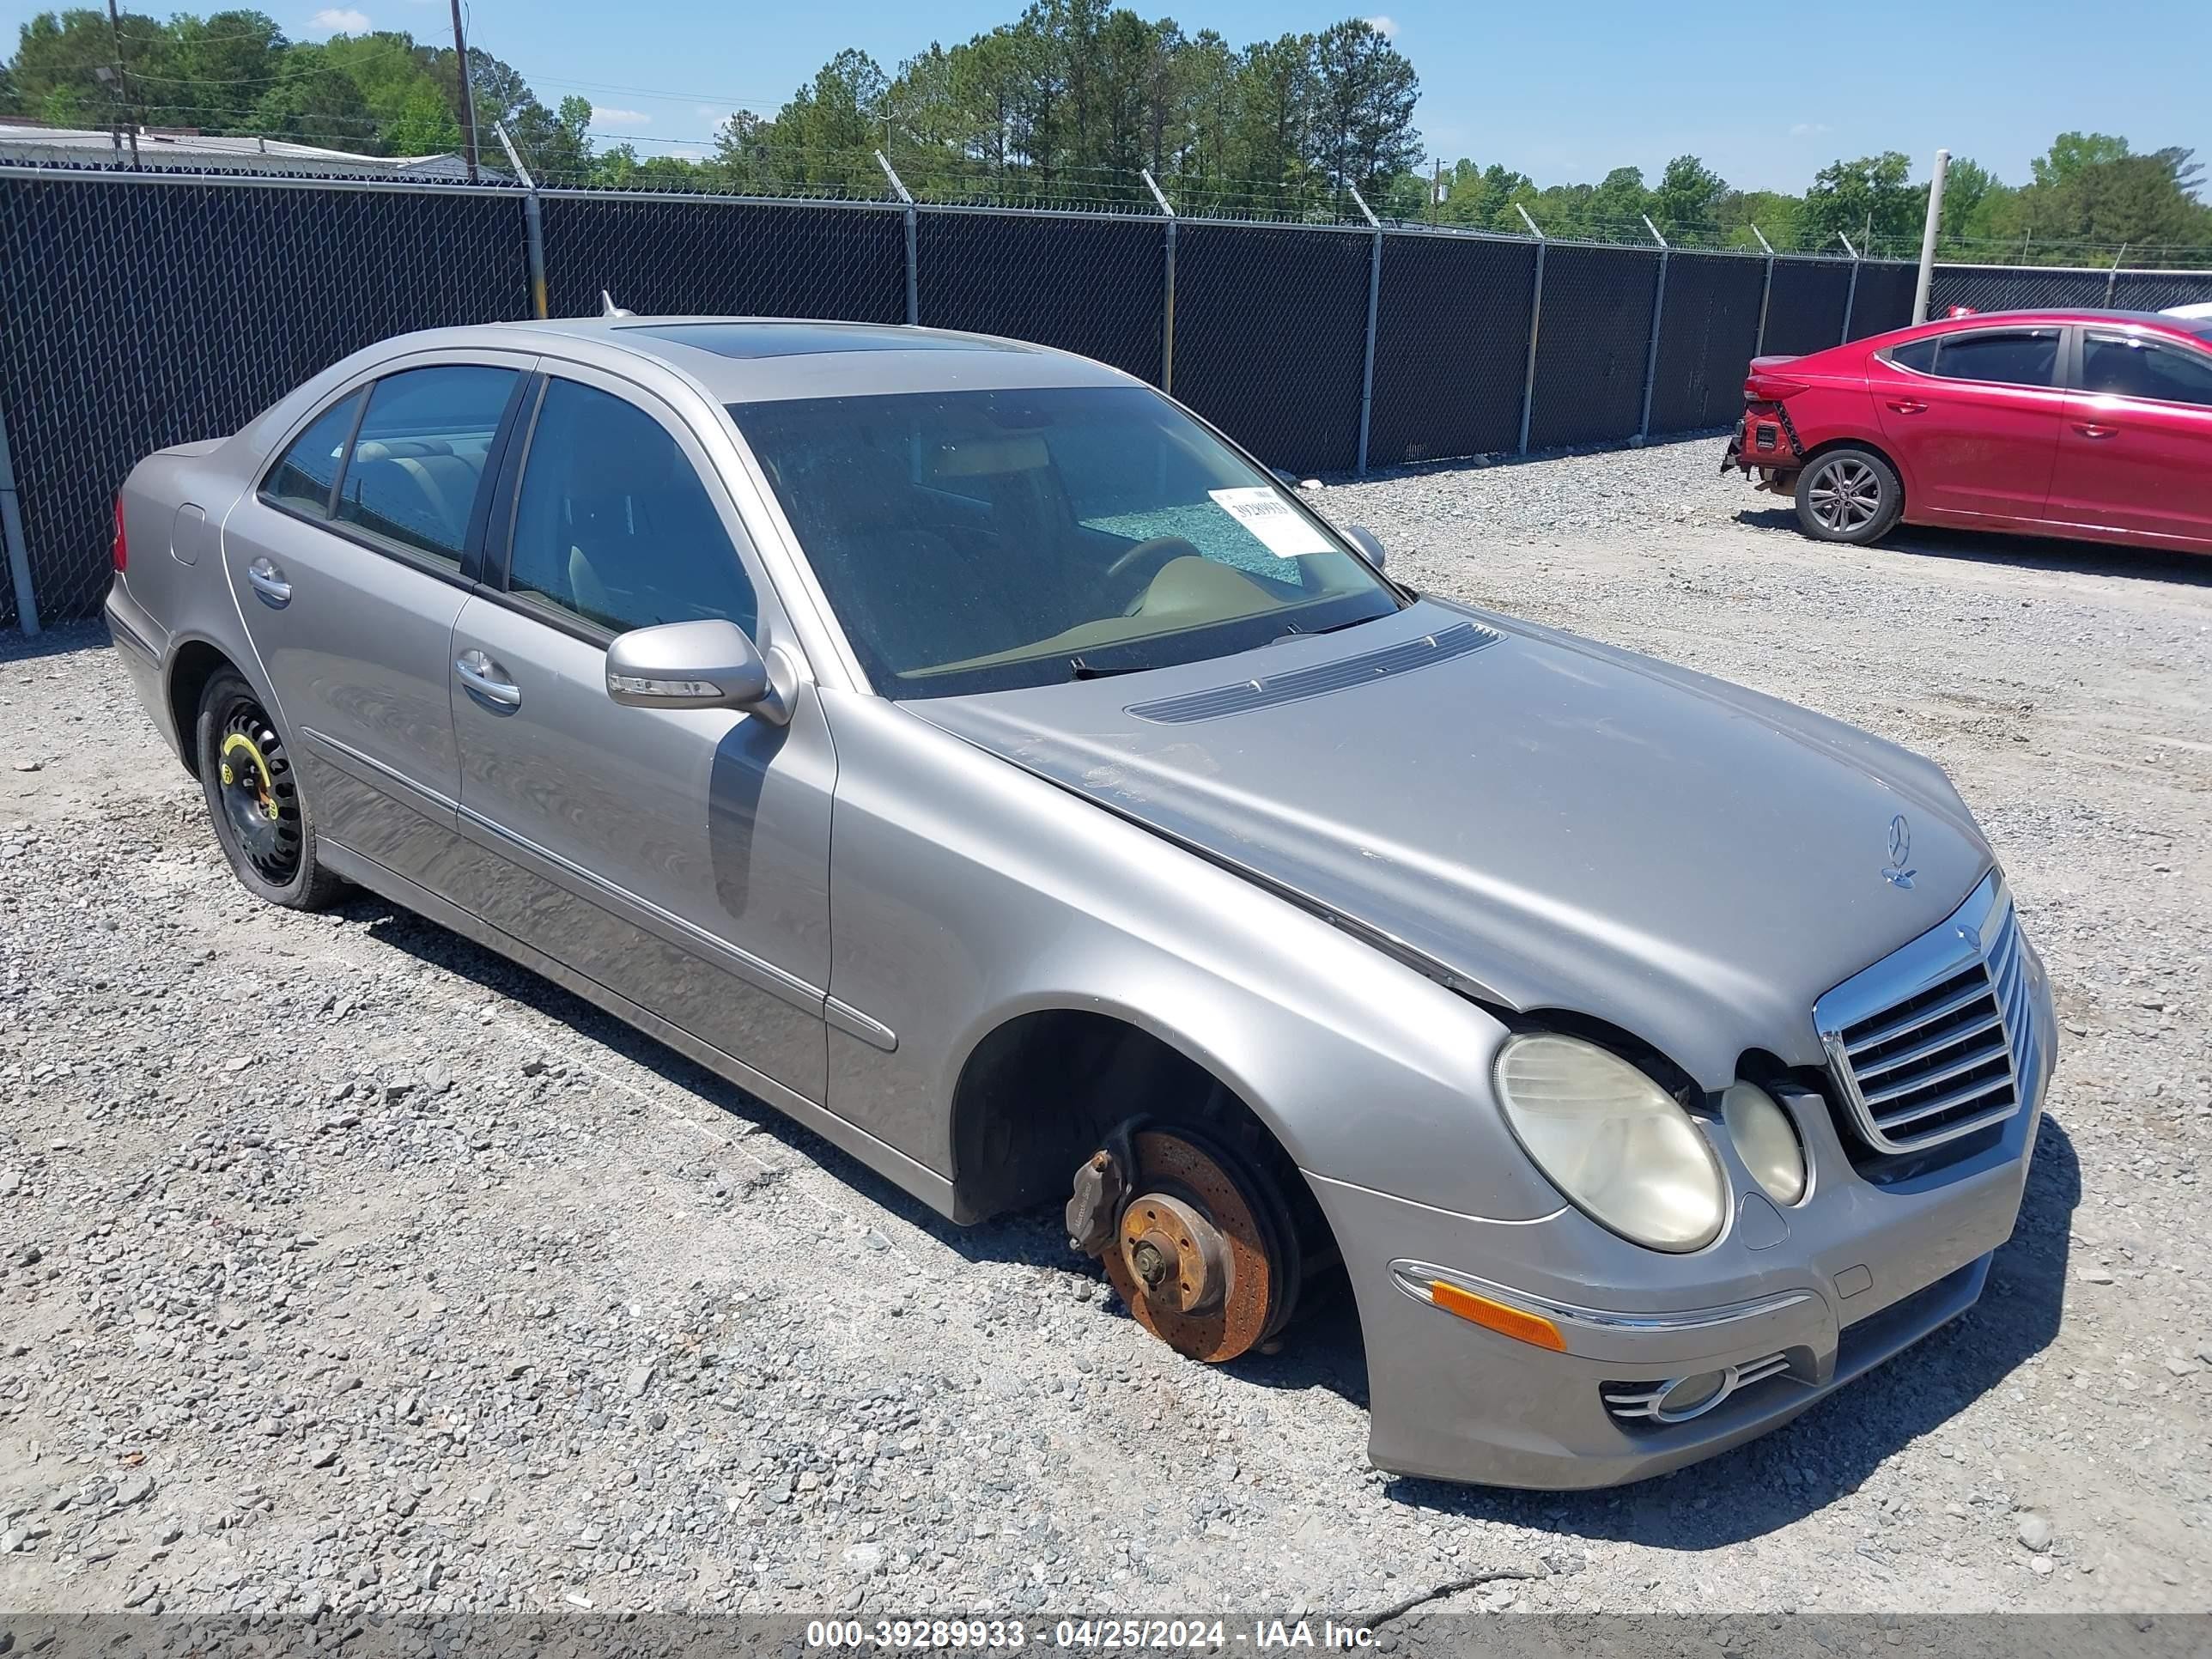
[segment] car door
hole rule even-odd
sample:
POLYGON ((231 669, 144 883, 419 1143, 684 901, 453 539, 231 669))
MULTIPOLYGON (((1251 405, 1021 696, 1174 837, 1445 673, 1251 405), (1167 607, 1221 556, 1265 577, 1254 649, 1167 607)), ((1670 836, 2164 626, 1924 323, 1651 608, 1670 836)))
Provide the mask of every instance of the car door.
POLYGON ((1879 421, 1905 471, 1909 514, 2034 520, 2042 518, 2050 490, 2066 399, 2057 367, 2065 330, 2058 325, 2016 325, 1959 331, 1876 352, 1869 360, 1869 386, 1879 421))
POLYGON ((2051 503, 2051 517, 2083 526, 2124 530, 2212 549, 2212 350, 2117 327, 2086 326, 2081 331, 2079 360, 2060 437, 2051 503))
POLYGON ((798 652, 720 479, 678 412, 620 378, 566 365, 550 373, 532 411, 485 590, 462 608, 447 662, 459 755, 460 830, 486 857, 462 902, 491 924, 817 1104, 823 1100, 829 957, 828 859, 835 757, 822 709, 809 684, 796 684, 787 725, 727 710, 618 707, 606 691, 606 644, 628 629, 717 617, 736 622, 766 653, 798 652))
POLYGON ((459 768, 450 709, 450 637, 471 580, 494 460, 532 359, 441 352, 387 366, 340 392, 289 440, 256 489, 228 512, 222 530, 222 560, 252 647, 297 754, 322 832, 335 842, 436 890, 455 842, 459 768))

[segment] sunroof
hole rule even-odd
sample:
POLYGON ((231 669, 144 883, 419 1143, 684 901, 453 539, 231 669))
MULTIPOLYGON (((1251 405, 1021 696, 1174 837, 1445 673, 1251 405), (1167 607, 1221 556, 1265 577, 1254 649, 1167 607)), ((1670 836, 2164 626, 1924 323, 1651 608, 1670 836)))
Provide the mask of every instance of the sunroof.
POLYGON ((1017 344, 899 329, 840 325, 833 324, 712 322, 634 325, 624 330, 739 360, 860 351, 963 351, 1022 349, 1017 344))

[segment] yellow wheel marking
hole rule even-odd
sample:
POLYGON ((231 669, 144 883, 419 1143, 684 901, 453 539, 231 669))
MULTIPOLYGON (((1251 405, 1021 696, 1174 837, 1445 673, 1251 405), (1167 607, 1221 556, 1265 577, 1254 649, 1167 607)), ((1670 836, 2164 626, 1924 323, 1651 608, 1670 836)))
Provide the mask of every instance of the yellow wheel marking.
POLYGON ((273 793, 273 781, 265 760, 256 744, 242 733, 233 733, 226 737, 221 750, 223 760, 221 774, 223 783, 228 786, 236 781, 230 758, 234 753, 243 752, 260 781, 258 803, 264 816, 272 822, 278 820, 279 812, 273 793))

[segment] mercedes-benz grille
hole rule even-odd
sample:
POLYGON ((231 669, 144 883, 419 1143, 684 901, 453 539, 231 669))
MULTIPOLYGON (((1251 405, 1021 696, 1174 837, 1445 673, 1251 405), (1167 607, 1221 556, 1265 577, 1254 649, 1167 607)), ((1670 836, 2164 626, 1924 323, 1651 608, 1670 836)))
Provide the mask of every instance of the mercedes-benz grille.
POLYGON ((1993 871, 1949 920, 1819 999, 1814 1016, 1846 1107, 1861 1137, 1878 1154, 1914 1153, 2002 1121, 2021 1110, 2035 1066, 2032 1008, 2026 951, 2002 877, 1993 871))

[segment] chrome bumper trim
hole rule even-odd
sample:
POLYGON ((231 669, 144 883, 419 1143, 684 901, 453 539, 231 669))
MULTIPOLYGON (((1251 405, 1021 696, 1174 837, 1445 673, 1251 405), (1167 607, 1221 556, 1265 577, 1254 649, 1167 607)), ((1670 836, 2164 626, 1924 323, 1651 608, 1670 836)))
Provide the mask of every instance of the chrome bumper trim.
POLYGON ((1437 1279, 1489 1299, 1565 1324, 1614 1334, 1675 1333, 1717 1328, 1766 1316, 1816 1299, 1811 1291, 1784 1292, 1748 1301, 1712 1308, 1647 1313, 1633 1313, 1585 1308, 1502 1285, 1435 1264, 1410 1260, 1397 1260, 1389 1264, 1394 1281, 1403 1294, 1424 1304, 1433 1305, 1428 1285, 1437 1279))

